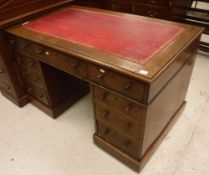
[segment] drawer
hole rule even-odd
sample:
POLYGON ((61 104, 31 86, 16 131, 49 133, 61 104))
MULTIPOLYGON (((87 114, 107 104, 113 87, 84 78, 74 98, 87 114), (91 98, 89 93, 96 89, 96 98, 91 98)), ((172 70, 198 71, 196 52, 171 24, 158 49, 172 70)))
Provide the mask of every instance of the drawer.
POLYGON ((169 8, 165 8, 152 5, 140 4, 138 5, 136 5, 135 8, 135 14, 145 16, 157 18, 168 19, 170 18, 170 14, 171 12, 169 8))
POLYGON ((29 54, 33 54, 33 51, 32 46, 30 42, 30 41, 25 40, 25 39, 13 37, 9 37, 9 39, 10 45, 14 48, 23 52, 25 52, 29 54))
POLYGON ((97 122, 97 134, 102 138, 116 147, 120 150, 137 159, 139 158, 139 156, 140 142, 137 142, 119 133, 113 129, 103 124, 98 121, 97 122))
POLYGON ((86 77, 86 63, 81 60, 77 58, 72 56, 66 55, 59 53, 54 50, 50 49, 40 45, 34 44, 33 48, 34 50, 35 55, 43 60, 43 62, 47 63, 53 66, 61 69, 72 74, 82 77, 86 77))
POLYGON ((1 77, 0 78, 0 88, 1 88, 8 93, 14 96, 15 96, 15 95, 12 85, 7 81, 1 77))
POLYGON ((34 70, 38 72, 41 72, 41 69, 39 61, 38 61, 27 56, 19 53, 17 52, 16 51, 15 56, 17 61, 19 65, 23 65, 34 70))
POLYGON ((147 1, 141 0, 141 3, 144 3, 152 5, 157 5, 162 7, 162 6, 166 7, 164 6, 169 6, 170 4, 170 0, 145 0, 147 1))
POLYGON ((108 10, 118 11, 123 12, 130 12, 128 13, 132 12, 132 3, 128 1, 116 0, 106 0, 103 5, 104 8, 108 10))
POLYGON ((93 89, 93 93, 94 99, 109 106, 122 113, 129 116, 139 122, 142 122, 144 114, 145 114, 145 108, 140 106, 137 104, 119 96, 115 94, 105 90, 96 86, 94 86, 93 89))
POLYGON ((140 136, 140 126, 141 124, 136 122, 130 118, 127 117, 123 115, 113 111, 112 109, 107 106, 100 103, 95 102, 95 108, 96 118, 103 123, 107 124, 106 125, 110 126, 116 130, 124 134, 137 140, 139 140, 140 136))
POLYGON ((134 99, 138 101, 143 102, 144 98, 144 94, 145 84, 144 84, 141 82, 134 79, 128 77, 124 75, 120 74, 108 69, 91 64, 88 64, 87 69, 88 76, 89 80, 90 80, 100 85, 101 85, 126 96, 130 98, 134 99))
POLYGON ((37 72, 35 72, 32 70, 22 65, 18 66, 20 67, 23 79, 26 81, 36 85, 40 87, 41 88, 45 89, 44 82, 41 74, 37 72))
POLYGON ((26 87, 26 89, 29 95, 34 98, 43 103, 46 105, 50 105, 49 102, 48 97, 45 91, 46 90, 44 90, 39 87, 28 82, 24 82, 26 87))

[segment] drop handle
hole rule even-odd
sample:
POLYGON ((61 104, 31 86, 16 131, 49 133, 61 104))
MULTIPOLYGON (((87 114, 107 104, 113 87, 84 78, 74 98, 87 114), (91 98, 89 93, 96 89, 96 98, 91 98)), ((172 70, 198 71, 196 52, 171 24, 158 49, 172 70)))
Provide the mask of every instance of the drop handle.
POLYGON ((132 87, 133 86, 129 83, 128 83, 123 87, 125 91, 126 89, 127 91, 131 89, 132 87))

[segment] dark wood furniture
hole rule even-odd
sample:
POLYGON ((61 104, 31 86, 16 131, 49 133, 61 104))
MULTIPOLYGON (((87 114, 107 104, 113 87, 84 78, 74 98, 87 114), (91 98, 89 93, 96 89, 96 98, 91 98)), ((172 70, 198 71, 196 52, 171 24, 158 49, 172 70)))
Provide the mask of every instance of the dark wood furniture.
POLYGON ((62 6, 68 5, 73 2, 70 0, 65 0, 61 1, 55 0, 34 0, 30 1, 20 0, 12 0, 4 1, 0 1, 0 89, 2 94, 16 104, 21 107, 30 102, 38 107, 54 118, 58 116, 70 106, 84 95, 89 92, 88 84, 71 76, 49 66, 41 63, 35 60, 29 55, 24 55, 21 51, 27 49, 27 43, 22 42, 14 43, 8 43, 5 33, 5 29, 8 27, 36 16, 42 15, 54 9, 64 7, 62 6), (12 54, 10 46, 14 44, 20 52, 12 54))
MULTIPOLYGON (((174 14, 171 12, 175 12, 173 11, 172 10, 173 6, 181 6, 185 7, 186 6, 191 5, 192 0, 75 0, 74 3, 75 4, 84 6, 93 7, 110 10, 115 11, 130 13, 139 15, 157 18, 165 19, 170 20, 172 19, 174 14)), ((187 11, 182 9, 180 9, 182 10, 174 11, 183 15, 185 15, 187 11)))
MULTIPOLYGON (((6 30, 7 34, 8 43, 7 47, 11 46, 14 57, 11 56, 17 67, 17 73, 23 92, 33 100, 36 99, 35 104, 42 109, 44 105, 49 110, 57 104, 60 104, 58 99, 64 100, 59 88, 64 87, 63 93, 67 91, 65 88, 71 88, 72 82, 84 83, 75 78, 76 77, 90 83, 93 103, 95 114, 95 125, 96 131, 94 135, 94 140, 96 144, 127 165, 137 171, 141 170, 161 141, 180 115, 185 105, 185 98, 193 68, 202 29, 197 27, 133 15, 107 11, 77 7, 71 7, 74 9, 90 13, 106 16, 111 15, 110 17, 125 20, 135 20, 168 26, 175 28, 183 29, 179 34, 166 44, 162 45, 161 49, 150 56, 150 60, 142 64, 123 59, 116 54, 77 43, 62 37, 56 37, 51 34, 46 34, 27 28, 31 21, 17 25, 6 30), (61 87, 53 89, 53 82, 57 82, 61 83, 61 87), (71 75, 70 78, 66 75, 71 75)), ((93 39, 93 45, 98 41, 93 39)), ((59 13, 63 12, 62 8, 59 13)), ((73 88, 71 92, 75 92, 73 88)))

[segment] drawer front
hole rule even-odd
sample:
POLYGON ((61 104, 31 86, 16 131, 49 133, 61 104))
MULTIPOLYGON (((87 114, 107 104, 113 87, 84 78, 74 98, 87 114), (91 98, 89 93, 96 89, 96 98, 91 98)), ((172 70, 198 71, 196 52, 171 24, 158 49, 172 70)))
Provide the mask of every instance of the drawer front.
POLYGON ((136 5, 135 8, 135 14, 145 16, 157 18, 168 19, 170 18, 170 9, 166 8, 161 8, 161 7, 143 4, 138 4, 140 5, 136 5))
POLYGON ((145 114, 145 108, 142 107, 137 104, 130 101, 115 94, 105 90, 96 86, 94 86, 93 89, 93 93, 94 99, 109 106, 122 113, 129 116, 134 119, 138 122, 142 122, 144 114, 145 114))
POLYGON ((169 6, 170 2, 170 0, 145 0, 147 1, 142 0, 139 2, 148 4, 153 5, 157 5, 162 7, 163 6, 169 6))
POLYGON ((126 153, 132 157, 137 158, 139 158, 139 156, 140 142, 137 142, 123 135, 118 133, 118 132, 111 128, 103 124, 98 121, 97 122, 97 129, 98 133, 97 134, 105 140, 113 145, 122 151, 126 153))
POLYGON ((143 102, 144 98, 144 91, 145 85, 141 82, 122 75, 118 73, 116 73, 112 71, 92 64, 88 64, 87 69, 88 74, 88 78, 92 81, 110 89, 126 96, 130 98, 134 99, 138 101, 143 102))
POLYGON ((14 37, 10 37, 9 40, 11 46, 16 49, 27 53, 29 54, 33 54, 33 51, 31 43, 29 41, 19 38, 14 37))
POLYGON ((1 77, 0 78, 0 88, 2 89, 13 96, 15 96, 15 95, 12 85, 7 81, 1 77))
POLYGON ((33 70, 30 69, 22 65, 19 66, 21 70, 22 76, 23 77, 25 81, 29 82, 38 86, 41 88, 45 89, 44 82, 41 74, 33 71, 33 70))
POLYGON ((19 53, 17 52, 16 51, 15 56, 17 61, 19 65, 23 65, 29 68, 41 73, 41 69, 39 61, 38 61, 27 56, 19 53))
POLYGON ((50 105, 49 102, 47 94, 48 93, 44 92, 46 91, 37 86, 33 85, 32 84, 28 82, 24 82, 26 87, 26 89, 29 95, 34 98, 43 103, 46 105, 50 105))
POLYGON ((95 104, 96 118, 107 125, 110 126, 118 131, 122 132, 124 134, 137 140, 139 140, 140 136, 140 123, 137 123, 129 118, 121 114, 117 113, 112 110, 108 106, 98 103, 95 102, 95 104))
POLYGON ((45 62, 51 65, 66 71, 72 74, 82 77, 86 77, 86 67, 85 63, 81 60, 72 56, 69 56, 62 54, 59 53, 54 50, 48 48, 35 44, 33 44, 33 48, 35 55, 45 62))

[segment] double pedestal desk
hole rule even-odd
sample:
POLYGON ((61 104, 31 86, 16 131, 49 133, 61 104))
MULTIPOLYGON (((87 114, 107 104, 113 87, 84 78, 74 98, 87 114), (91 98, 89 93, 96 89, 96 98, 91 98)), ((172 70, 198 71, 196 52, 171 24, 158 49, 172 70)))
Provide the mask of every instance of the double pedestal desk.
POLYGON ((78 99, 88 92, 88 82, 90 84, 95 116, 95 129, 94 140, 96 144, 133 169, 139 171, 145 164, 171 127, 179 116, 185 105, 185 99, 196 55, 202 29, 197 27, 160 20, 109 11, 71 6, 70 7, 58 10, 49 14, 7 29, 7 37, 13 53, 19 74, 19 79, 22 83, 29 100, 35 105, 53 117, 57 117, 78 99))

